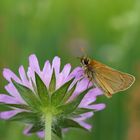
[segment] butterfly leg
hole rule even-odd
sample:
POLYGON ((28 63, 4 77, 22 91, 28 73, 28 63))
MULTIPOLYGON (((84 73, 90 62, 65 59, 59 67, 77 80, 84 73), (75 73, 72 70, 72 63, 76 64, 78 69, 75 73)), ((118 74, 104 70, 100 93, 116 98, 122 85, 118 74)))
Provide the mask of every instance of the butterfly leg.
POLYGON ((89 79, 87 86, 87 90, 89 87, 90 83, 92 80, 93 79, 89 79))
POLYGON ((91 72, 87 71, 87 77, 89 80, 87 86, 88 89, 90 84, 93 80, 93 77, 91 72))

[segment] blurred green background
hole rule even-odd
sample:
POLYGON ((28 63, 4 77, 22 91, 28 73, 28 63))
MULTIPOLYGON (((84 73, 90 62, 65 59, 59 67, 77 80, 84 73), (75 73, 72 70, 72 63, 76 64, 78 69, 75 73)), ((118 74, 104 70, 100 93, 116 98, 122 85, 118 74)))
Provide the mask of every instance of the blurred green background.
MULTIPOLYGON (((79 61, 75 57, 83 55, 79 48, 81 47, 85 48, 89 56, 122 71, 131 73, 136 76, 136 82, 134 86, 125 92, 115 95, 110 99, 106 99, 106 97, 102 97, 98 98, 97 102, 105 102, 107 107, 103 111, 96 113, 94 117, 90 121, 93 125, 93 130, 89 133, 79 130, 70 130, 65 136, 64 140, 78 140, 76 139, 86 140, 140 140, 140 86, 139 88, 140 80, 140 4, 140 0, 116 0, 118 1, 110 0, 0 0, 0 93, 5 93, 4 86, 6 82, 2 76, 2 70, 4 67, 8 67, 16 73, 20 64, 23 64, 27 69, 28 63, 28 56, 33 53, 37 55, 42 66, 46 58, 51 60, 56 54, 62 58, 62 64, 70 62, 74 66, 79 65, 79 61)), ((24 125, 19 123, 0 121, 0 140, 39 140, 36 136, 27 137, 22 134, 22 132, 24 125)))

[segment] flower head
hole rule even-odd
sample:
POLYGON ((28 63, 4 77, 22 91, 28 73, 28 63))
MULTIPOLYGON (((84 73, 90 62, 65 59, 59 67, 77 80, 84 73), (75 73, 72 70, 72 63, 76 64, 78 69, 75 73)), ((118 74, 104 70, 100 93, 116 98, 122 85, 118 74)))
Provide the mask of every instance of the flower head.
POLYGON ((0 119, 8 120, 13 121, 21 121, 28 125, 24 132, 26 134, 37 133, 37 136, 44 137, 45 119, 49 113, 52 117, 52 129, 53 133, 60 137, 65 130, 71 127, 81 128, 85 129, 90 130, 92 126, 86 122, 86 119, 91 118, 95 111, 101 110, 106 106, 103 104, 94 104, 97 96, 102 95, 101 89, 97 88, 93 88, 92 85, 86 77, 81 79, 81 75, 83 75, 83 71, 81 67, 76 67, 71 73, 71 64, 66 64, 60 72, 60 58, 56 57, 53 59, 52 64, 47 60, 44 65, 43 69, 41 70, 37 59, 35 55, 31 55, 29 58, 29 66, 26 74, 24 67, 20 65, 19 72, 19 77, 15 75, 12 71, 8 69, 4 69, 3 74, 8 83, 5 88, 9 95, 5 94, 0 94, 0 104, 4 106, 5 110, 0 112, 0 119), (89 89, 87 87, 89 85, 89 89))

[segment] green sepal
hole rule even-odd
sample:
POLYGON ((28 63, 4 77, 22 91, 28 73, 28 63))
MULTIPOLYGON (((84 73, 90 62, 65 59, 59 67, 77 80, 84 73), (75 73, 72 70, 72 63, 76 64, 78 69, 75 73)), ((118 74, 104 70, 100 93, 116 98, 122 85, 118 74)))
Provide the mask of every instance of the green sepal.
POLYGON ((12 109, 12 108, 4 104, 1 104, 0 102, 0 112, 7 111, 13 110, 12 109))
POLYGON ((25 123, 30 123, 28 124, 32 123, 30 124, 35 123, 39 121, 40 121, 40 116, 39 118, 38 114, 29 112, 23 112, 16 114, 16 115, 9 119, 9 121, 19 121, 25 123))
POLYGON ((30 107, 24 104, 4 104, 2 105, 6 107, 7 105, 7 108, 17 108, 21 109, 30 110, 30 107))
POLYGON ((40 110, 41 103, 35 94, 36 93, 32 93, 34 92, 30 89, 14 81, 12 81, 15 86, 19 92, 21 96, 27 104, 31 107, 32 107, 33 110, 40 110))
POLYGON ((42 103, 45 105, 49 103, 49 95, 48 90, 46 86, 37 73, 35 73, 36 85, 37 89, 37 93, 42 103))
POLYGON ((59 137, 60 138, 62 138, 62 131, 61 127, 57 124, 58 125, 54 125, 52 129, 53 133, 59 137))
POLYGON ((53 93, 51 98, 51 102, 53 106, 56 106, 61 105, 62 102, 66 94, 68 89, 72 82, 73 82, 74 78, 72 79, 67 82, 53 93))
POLYGON ((34 124, 33 125, 29 131, 27 132, 30 133, 34 133, 44 130, 44 125, 40 122, 37 123, 37 122, 34 124))
POLYGON ((78 106, 81 102, 83 98, 87 93, 87 92, 93 88, 92 86, 91 88, 87 89, 81 93, 79 93, 81 94, 72 101, 66 104, 59 107, 58 109, 62 110, 63 112, 63 114, 70 114, 76 110, 78 106))
POLYGON ((93 109, 83 108, 78 108, 71 114, 74 116, 80 115, 86 113, 90 112, 94 112, 94 110, 93 109))
POLYGON ((62 138, 61 138, 55 134, 55 131, 54 133, 52 129, 52 140, 62 140, 62 138))
POLYGON ((30 78, 32 86, 35 92, 36 94, 37 92, 37 88, 33 80, 31 79, 30 78))
POLYGON ((56 78, 54 68, 53 71, 50 83, 49 88, 49 92, 52 93, 55 91, 56 85, 56 78))
POLYGON ((66 94, 63 100, 63 102, 64 104, 67 100, 68 102, 68 100, 71 96, 75 90, 77 85, 77 82, 66 94))
POLYGON ((78 128, 86 130, 85 128, 80 125, 80 124, 73 120, 68 118, 63 118, 59 123, 59 124, 61 127, 62 128, 78 128))

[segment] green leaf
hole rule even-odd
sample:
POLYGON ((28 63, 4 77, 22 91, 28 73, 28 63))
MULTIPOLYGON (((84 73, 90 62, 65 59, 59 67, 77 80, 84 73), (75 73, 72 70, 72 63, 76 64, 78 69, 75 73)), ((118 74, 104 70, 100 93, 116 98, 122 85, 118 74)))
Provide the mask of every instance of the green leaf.
POLYGON ((56 78, 54 68, 53 71, 51 81, 49 87, 49 92, 52 93, 55 91, 56 85, 56 78))
POLYGON ((75 121, 71 119, 65 118, 63 118, 59 123, 59 124, 61 127, 62 128, 78 128, 86 130, 85 128, 80 125, 80 124, 75 121))
POLYGON ((94 87, 92 87, 88 89, 79 94, 79 96, 77 97, 72 101, 66 104, 59 107, 58 109, 62 110, 64 114, 69 114, 75 111, 82 100, 85 95, 86 95, 88 91, 92 89, 94 87))
POLYGON ((48 104, 49 102, 49 95, 48 90, 46 86, 37 73, 35 73, 35 76, 37 88, 37 92, 40 99, 44 105, 48 104))
POLYGON ((51 101, 52 105, 57 106, 57 105, 61 105, 61 103, 63 100, 63 99, 65 96, 69 87, 73 81, 74 79, 75 78, 71 79, 71 80, 67 82, 52 94, 51 101))
POLYGON ((37 123, 36 122, 28 132, 29 133, 35 133, 39 131, 42 131, 44 129, 44 125, 40 122, 37 123))
POLYGON ((40 119, 37 113, 26 112, 23 112, 19 113, 8 120, 11 121, 20 121, 26 123, 32 123, 30 124, 35 123, 39 121, 40 121, 40 119))
POLYGON ((32 107, 32 109, 37 110, 39 110, 41 105, 41 103, 36 96, 35 93, 34 93, 28 88, 20 84, 15 82, 16 81, 12 81, 15 86, 19 92, 21 96, 30 107, 32 107))

